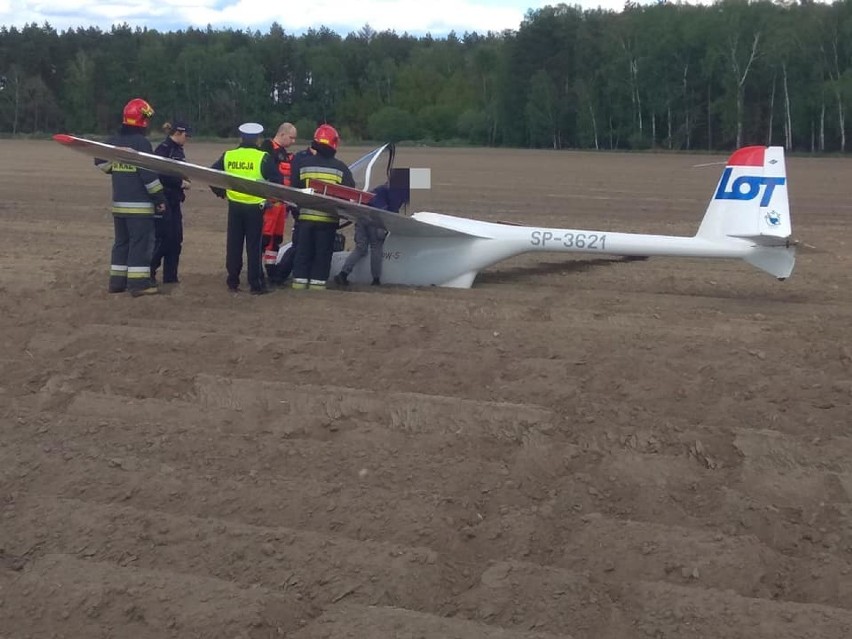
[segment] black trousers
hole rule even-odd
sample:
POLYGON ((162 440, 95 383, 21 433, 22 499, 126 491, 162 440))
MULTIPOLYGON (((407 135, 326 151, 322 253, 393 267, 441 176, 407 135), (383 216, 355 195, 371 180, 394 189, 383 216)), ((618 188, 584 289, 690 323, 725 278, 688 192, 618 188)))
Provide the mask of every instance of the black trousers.
POLYGON ((145 289, 154 285, 150 275, 150 267, 154 244, 154 223, 152 215, 114 216, 114 242, 111 253, 111 261, 109 291, 117 292, 129 289, 145 289))
POLYGON ((227 283, 229 288, 236 289, 239 285, 243 262, 243 246, 245 248, 248 283, 251 290, 261 290, 265 287, 262 265, 262 248, 261 241, 263 222, 263 210, 258 204, 246 204, 229 201, 227 229, 226 256, 227 283))
POLYGON ((152 278, 155 278, 157 269, 162 265, 163 271, 162 282, 167 283, 178 282, 178 270, 179 260, 182 248, 183 233, 182 214, 179 204, 175 207, 170 201, 169 210, 163 218, 155 218, 155 243, 151 267, 152 278))
POLYGON ((338 227, 337 223, 300 220, 298 241, 295 253, 293 272, 293 280, 303 280, 312 283, 325 283, 329 276, 336 232, 338 227))

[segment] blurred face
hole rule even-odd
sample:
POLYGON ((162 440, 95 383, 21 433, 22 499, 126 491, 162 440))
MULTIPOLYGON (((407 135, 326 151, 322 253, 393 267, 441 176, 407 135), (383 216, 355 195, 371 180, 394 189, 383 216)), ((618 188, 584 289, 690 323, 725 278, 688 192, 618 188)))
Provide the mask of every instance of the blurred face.
POLYGON ((182 146, 186 143, 187 140, 190 136, 184 131, 174 131, 171 136, 174 142, 182 146))
POLYGON ((280 146, 286 148, 295 143, 297 136, 297 132, 295 128, 291 129, 286 129, 283 131, 276 134, 274 141, 280 146))

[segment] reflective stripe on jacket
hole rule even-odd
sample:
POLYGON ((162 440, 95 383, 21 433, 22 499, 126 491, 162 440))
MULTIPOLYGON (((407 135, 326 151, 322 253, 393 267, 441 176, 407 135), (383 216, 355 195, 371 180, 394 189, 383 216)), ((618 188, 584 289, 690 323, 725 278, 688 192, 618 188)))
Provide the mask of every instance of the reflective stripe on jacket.
MULTIPOLYGON (((328 182, 334 184, 342 184, 346 186, 354 186, 354 181, 348 167, 338 159, 318 156, 303 156, 304 162, 295 163, 298 174, 292 176, 294 186, 301 185, 305 187, 310 187, 314 181, 328 182)), ((299 217, 299 221, 309 221, 335 223, 339 221, 339 216, 314 209, 302 208, 299 217)))
MULTIPOLYGON (((155 204, 160 204, 165 202, 162 184, 155 173, 147 169, 135 167, 126 163, 95 159, 94 163, 101 171, 112 176, 112 214, 119 216, 142 216, 153 215, 155 204)), ((141 132, 124 131, 108 139, 106 143, 121 147, 128 147, 135 150, 148 153, 152 152, 151 144, 141 132)))

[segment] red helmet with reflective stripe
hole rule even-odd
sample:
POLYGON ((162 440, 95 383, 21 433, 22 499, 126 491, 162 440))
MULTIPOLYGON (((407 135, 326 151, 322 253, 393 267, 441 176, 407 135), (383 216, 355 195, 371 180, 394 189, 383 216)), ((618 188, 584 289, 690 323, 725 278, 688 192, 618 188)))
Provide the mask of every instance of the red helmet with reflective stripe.
POLYGON ((330 125, 326 124, 321 124, 316 130, 313 137, 314 142, 328 146, 335 150, 337 150, 339 143, 339 135, 336 129, 330 125))
POLYGON ((148 102, 140 98, 134 98, 124 106, 122 124, 139 127, 147 127, 154 114, 154 110, 148 102))

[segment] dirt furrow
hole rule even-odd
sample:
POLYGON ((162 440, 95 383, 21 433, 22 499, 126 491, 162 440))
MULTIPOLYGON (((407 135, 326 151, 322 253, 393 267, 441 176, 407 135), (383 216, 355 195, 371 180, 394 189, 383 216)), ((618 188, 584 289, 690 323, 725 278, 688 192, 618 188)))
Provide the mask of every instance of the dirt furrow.
POLYGON ((0 571, 0 591, 3 601, 0 629, 4 636, 25 638, 74 636, 79 637, 124 636, 145 639, 209 637, 219 639, 247 638, 256 639, 279 636, 287 629, 299 626, 299 620, 308 620, 313 604, 297 600, 296 594, 255 587, 245 588, 223 580, 158 570, 147 570, 74 557, 64 554, 48 554, 16 572, 0 571))

